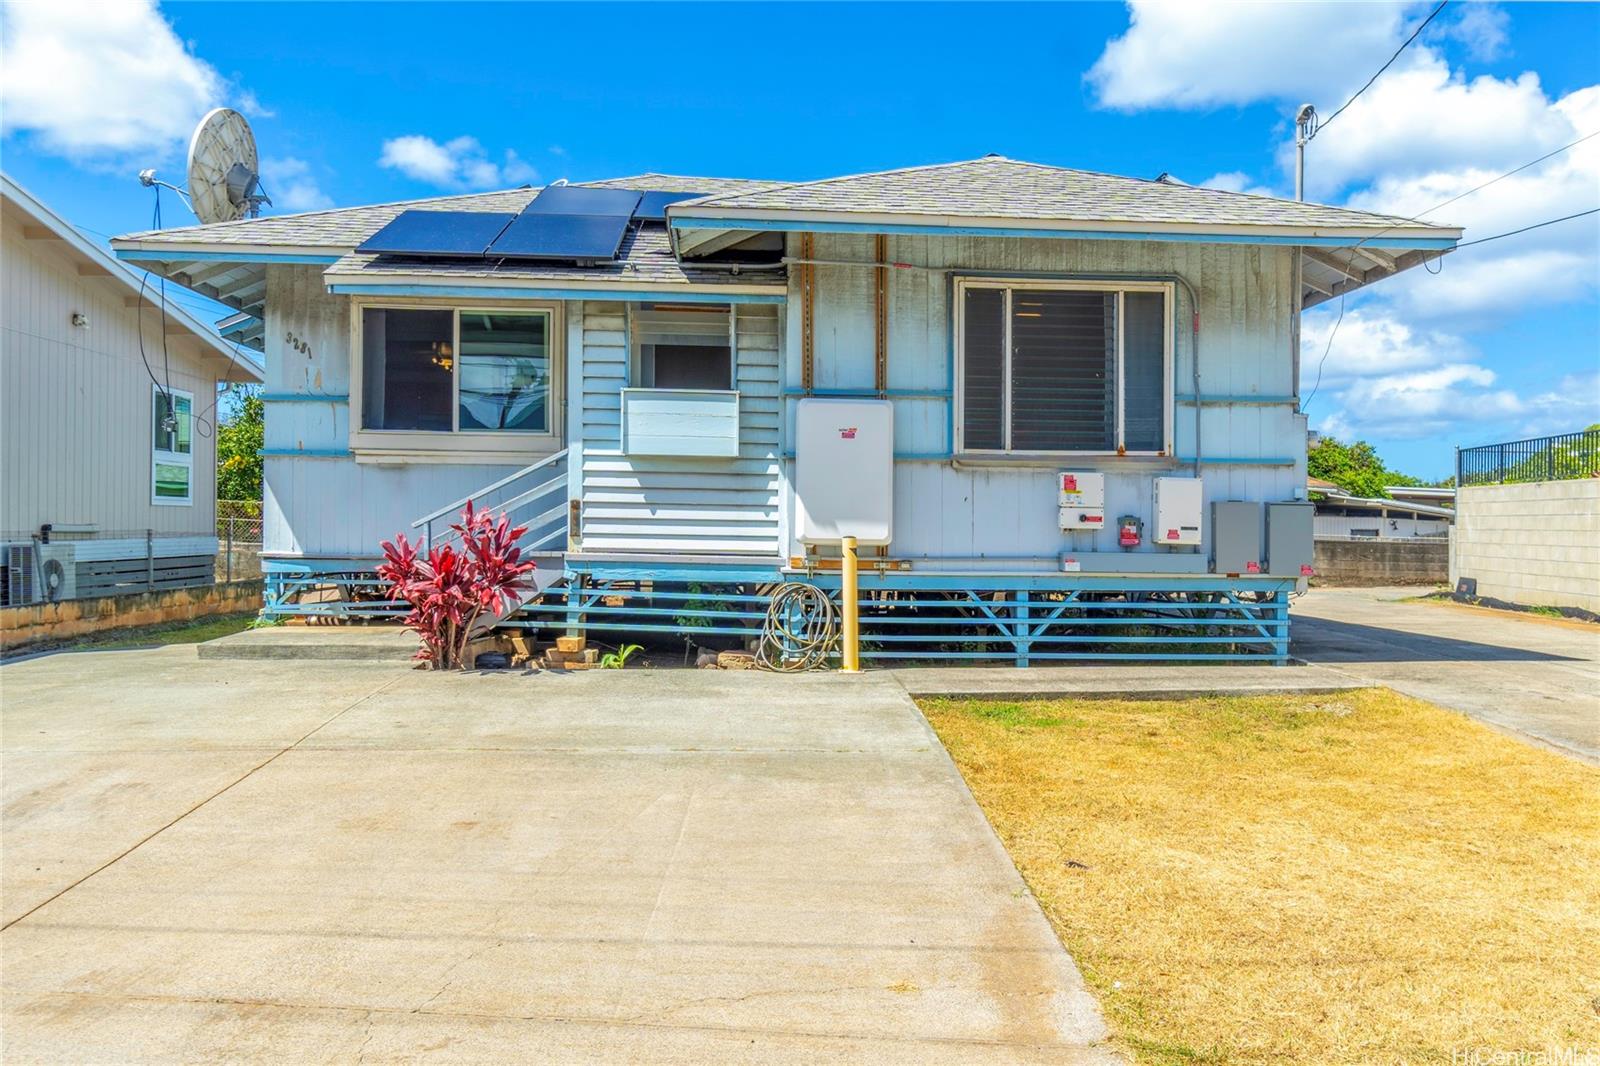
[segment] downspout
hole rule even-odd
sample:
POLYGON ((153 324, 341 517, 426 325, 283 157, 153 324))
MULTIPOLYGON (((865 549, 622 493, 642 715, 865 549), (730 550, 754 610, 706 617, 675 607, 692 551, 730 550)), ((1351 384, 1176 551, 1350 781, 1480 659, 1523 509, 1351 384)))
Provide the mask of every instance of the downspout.
POLYGON ((810 261, 814 253, 814 235, 808 231, 800 235, 801 267, 799 277, 801 292, 801 349, 802 363, 801 384, 803 390, 808 396, 814 389, 814 287, 815 267, 810 261))
POLYGON ((874 237, 875 256, 879 264, 874 270, 875 306, 875 387, 880 399, 887 398, 888 374, 887 361, 888 267, 884 265, 888 257, 888 240, 886 235, 880 234, 874 237))

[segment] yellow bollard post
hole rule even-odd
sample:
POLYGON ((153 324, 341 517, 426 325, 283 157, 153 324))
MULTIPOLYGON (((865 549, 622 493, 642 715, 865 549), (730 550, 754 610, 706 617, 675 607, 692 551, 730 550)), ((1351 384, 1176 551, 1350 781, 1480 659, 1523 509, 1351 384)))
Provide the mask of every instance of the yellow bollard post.
POLYGON ((860 673, 859 654, 859 608, 857 542, 855 537, 847 536, 842 538, 842 575, 841 592, 843 623, 841 658, 841 671, 845 673, 860 673))

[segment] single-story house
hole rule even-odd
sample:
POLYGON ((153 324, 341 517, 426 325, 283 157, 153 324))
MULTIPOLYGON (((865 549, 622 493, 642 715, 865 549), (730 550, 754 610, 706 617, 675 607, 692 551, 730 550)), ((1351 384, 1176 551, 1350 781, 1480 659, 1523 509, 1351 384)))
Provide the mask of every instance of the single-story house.
POLYGON ((1378 539, 1445 538, 1455 517, 1453 488, 1385 486, 1386 498, 1356 496, 1327 481, 1309 477, 1308 487, 1315 504, 1314 532, 1316 537, 1338 539, 1365 538, 1378 539))
POLYGON ((1288 597, 1310 563, 1311 518, 1306 496, 1306 422, 1297 398, 1300 311, 1449 252, 1461 230, 1359 211, 989 157, 799 183, 650 174, 138 233, 114 240, 115 253, 256 318, 266 361, 266 545, 270 612, 376 609, 357 592, 311 606, 297 592, 314 582, 359 591, 385 537, 416 531, 436 537, 465 498, 525 516, 548 586, 512 622, 605 631, 739 635, 760 622, 771 590, 788 581, 838 589, 841 536, 860 540, 867 656, 1007 660, 1286 657, 1288 597))
POLYGON ((244 352, 159 292, 160 278, 147 283, 6 175, 0 175, 0 235, 4 266, 0 295, 0 429, 4 440, 3 479, 0 488, 0 603, 7 606, 212 582, 217 544, 215 514, 215 427, 218 384, 261 381, 254 352, 244 352))

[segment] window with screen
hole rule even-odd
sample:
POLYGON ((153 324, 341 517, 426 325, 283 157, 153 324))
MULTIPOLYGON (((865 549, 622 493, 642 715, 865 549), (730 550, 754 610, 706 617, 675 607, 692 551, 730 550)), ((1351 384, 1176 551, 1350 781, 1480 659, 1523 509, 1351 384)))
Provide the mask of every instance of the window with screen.
POLYGON ((191 394, 157 385, 152 385, 152 503, 167 505, 185 505, 193 502, 193 399, 191 394))
POLYGON ((631 313, 631 331, 635 348, 633 380, 641 387, 660 389, 731 390, 735 388, 730 309, 725 305, 683 306, 658 304, 637 306, 631 313))
POLYGON ((957 282, 959 450, 970 453, 1031 454, 1086 453, 1111 454, 1163 454, 1169 449, 1170 288, 1158 283, 1111 287, 984 280, 957 282))
POLYGON ((553 397, 552 314, 548 312, 366 307, 361 311, 361 426, 363 430, 451 433, 553 433, 553 397))

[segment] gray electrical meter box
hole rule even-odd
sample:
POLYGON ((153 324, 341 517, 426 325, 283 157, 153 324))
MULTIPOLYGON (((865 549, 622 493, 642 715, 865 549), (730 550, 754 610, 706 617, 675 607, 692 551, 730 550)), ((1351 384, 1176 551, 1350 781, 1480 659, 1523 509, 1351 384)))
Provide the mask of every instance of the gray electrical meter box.
POLYGON ((1222 574, 1256 574, 1265 572, 1263 546, 1263 504, 1239 501, 1214 501, 1212 505, 1212 533, 1213 561, 1212 572, 1222 574))
POLYGON ((1313 531, 1314 504, 1309 501, 1267 503, 1267 571, 1274 576, 1310 577, 1314 554, 1313 531))

